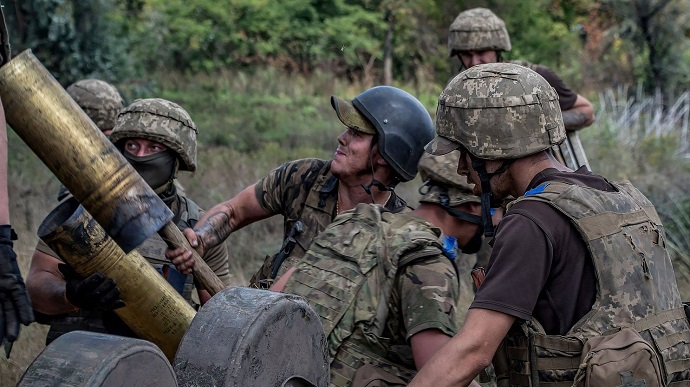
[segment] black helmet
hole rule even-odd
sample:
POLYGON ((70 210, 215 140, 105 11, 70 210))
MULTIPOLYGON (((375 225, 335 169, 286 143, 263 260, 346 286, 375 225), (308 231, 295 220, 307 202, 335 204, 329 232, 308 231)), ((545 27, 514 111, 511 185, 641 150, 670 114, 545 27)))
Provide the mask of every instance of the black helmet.
POLYGON ((352 100, 352 105, 374 125, 378 135, 378 150, 391 167, 397 172, 403 182, 411 180, 417 175, 417 166, 426 144, 433 139, 435 131, 433 122, 429 113, 420 101, 410 94, 400 89, 389 86, 377 86, 363 92, 352 100))

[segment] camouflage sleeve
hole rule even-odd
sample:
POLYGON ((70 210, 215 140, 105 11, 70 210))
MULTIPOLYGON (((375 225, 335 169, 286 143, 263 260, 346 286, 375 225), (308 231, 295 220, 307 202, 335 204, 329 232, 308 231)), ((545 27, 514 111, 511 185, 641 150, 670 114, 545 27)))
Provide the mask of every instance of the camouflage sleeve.
POLYGON ((221 244, 209 250, 203 258, 206 263, 225 285, 230 285, 229 261, 227 249, 225 243, 221 243, 221 244))
POLYGON ((272 214, 283 214, 286 207, 290 206, 298 197, 306 196, 311 185, 303 183, 308 179, 313 178, 314 174, 321 170, 326 161, 317 159, 302 159, 285 163, 274 170, 255 184, 255 194, 258 201, 265 210, 272 214))
POLYGON ((399 328, 404 329, 407 341, 415 334, 427 329, 439 329, 450 336, 454 335, 458 329, 455 318, 456 306, 459 295, 459 287, 457 274, 451 261, 441 254, 434 257, 417 261, 405 267, 398 276, 394 291, 399 293, 400 309, 403 323, 399 328))

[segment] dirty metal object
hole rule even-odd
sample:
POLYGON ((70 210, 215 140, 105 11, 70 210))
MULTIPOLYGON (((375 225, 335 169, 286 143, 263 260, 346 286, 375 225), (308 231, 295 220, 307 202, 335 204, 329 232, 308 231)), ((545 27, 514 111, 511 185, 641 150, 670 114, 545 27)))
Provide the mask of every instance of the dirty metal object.
POLYGON ((122 386, 150 386, 173 387, 177 386, 174 371, 162 352, 153 344, 143 340, 91 332, 75 331, 61 336, 48 346, 44 350, 26 370, 17 386, 22 387, 79 386, 109 387, 122 386))
POLYGON ((100 272, 115 280, 122 292, 121 296, 127 305, 114 311, 138 336, 154 343, 172 360, 183 336, 195 315, 195 311, 136 250, 127 254, 106 234, 104 230, 75 199, 71 198, 62 203, 49 214, 38 229, 38 236, 60 257, 84 277, 100 272))
POLYGON ((170 210, 65 91, 31 52, 27 49, 0 68, 0 96, 5 107, 7 121, 17 133, 125 252, 129 252, 157 231, 170 246, 186 246, 192 253, 196 262, 194 269, 195 279, 212 295, 224 288, 224 284, 190 246, 181 232, 171 221, 173 215, 170 210))
POLYGON ((126 160, 33 55, 30 50, 25 50, 0 69, 0 95, 5 108, 7 121, 13 129, 104 228, 125 252, 129 252, 157 231, 174 216, 148 185, 139 183, 141 178, 126 160))
POLYGON ((205 304, 197 314, 183 339, 173 364, 180 386, 278 386, 327 386, 330 379, 324 332, 318 316, 302 297, 263 290, 236 287, 223 290, 205 304))

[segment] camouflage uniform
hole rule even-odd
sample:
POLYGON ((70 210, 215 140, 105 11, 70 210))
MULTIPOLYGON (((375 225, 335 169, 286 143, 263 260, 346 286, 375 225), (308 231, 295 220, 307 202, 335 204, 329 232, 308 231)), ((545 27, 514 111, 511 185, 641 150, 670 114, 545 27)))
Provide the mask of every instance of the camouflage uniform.
MULTIPOLYGON (((467 183, 465 177, 457 174, 457 168, 459 152, 455 151, 445 156, 433 156, 426 154, 421 157, 419 164, 419 171, 423 184, 420 189, 421 197, 420 202, 440 204, 444 200, 442 197, 444 193, 448 197, 447 205, 453 207, 469 201, 479 202, 479 198, 472 193, 473 185, 467 183)), ((459 296, 457 301, 455 317, 458 326, 462 326, 467 312, 474 297, 474 290, 471 275, 477 261, 477 254, 467 254, 459 252, 458 257, 452 260, 458 270, 459 286, 459 296)))
MULTIPOLYGON (((284 242, 280 252, 272 257, 267 256, 263 266, 251 279, 251 285, 257 287, 269 287, 273 279, 271 272, 279 268, 276 263, 286 255, 275 276, 280 276, 303 256, 313 240, 335 217, 338 198, 338 178, 330 172, 331 162, 315 159, 306 159, 285 163, 256 184, 256 197, 261 206, 271 215, 280 214, 284 217, 284 242), (302 225, 302 232, 296 232, 298 225, 302 225)), ((377 86, 365 91, 350 101, 331 96, 331 104, 342 123, 351 130, 375 136, 378 152, 395 174, 392 181, 387 182, 391 195, 384 205, 389 211, 398 212, 406 210, 406 203, 392 190, 398 182, 411 180, 417 175, 417 165, 425 144, 433 138, 433 122, 427 110, 415 97, 400 89, 389 86, 377 86)), ((365 190, 370 190, 373 181, 365 190)))
MULTIPOLYGON (((565 183, 550 181, 527 192, 518 201, 536 201, 548 204, 551 209, 565 215, 583 239, 596 273, 597 295, 591 309, 564 335, 547 335, 537 320, 514 324, 495 359, 508 360, 500 369, 496 362, 497 374, 507 374, 507 385, 532 386, 541 384, 570 385, 582 361, 584 344, 588 339, 615 332, 622 327, 632 327, 652 346, 663 363, 665 382, 687 385, 689 378, 690 351, 687 344, 690 340, 690 330, 681 302, 666 245, 664 229, 652 204, 628 182, 612 184, 615 189, 611 192, 565 183)), ((544 151, 564 140, 565 132, 556 94, 546 81, 532 70, 513 64, 496 63, 476 66, 461 73, 453 79, 440 96, 437 117, 437 136, 427 149, 435 154, 443 154, 460 147, 471 156, 472 167, 478 174, 482 183, 483 196, 492 195, 488 182, 494 174, 487 174, 485 160, 500 160, 505 167, 513 160, 544 151)), ((510 251, 510 256, 529 256, 529 252, 510 251)), ((492 275, 490 269, 487 275, 487 285, 492 275)), ((482 207, 489 201, 482 197, 482 207)), ((512 214, 510 206, 506 218, 512 214)))
POLYGON ((453 317, 458 293, 458 280, 455 267, 444 254, 440 230, 426 221, 411 214, 394 214, 377 205, 359 204, 355 209, 341 213, 316 239, 287 282, 284 291, 304 296, 321 316, 331 360, 331 385, 348 387, 357 376, 358 370, 366 370, 368 365, 388 374, 389 379, 402 383, 408 382, 416 373, 408 340, 413 335, 427 329, 438 329, 451 337, 458 329, 453 317))
MULTIPOLYGON (((281 267, 278 275, 281 275, 301 258, 309 247, 316 236, 320 233, 332 222, 336 215, 338 179, 330 171, 330 161, 315 159, 304 159, 287 162, 256 183, 256 197, 261 206, 271 214, 281 214, 284 218, 284 240, 289 235, 290 231, 298 220, 303 223, 303 231, 295 237, 297 242, 292 251, 281 267)), ((409 211, 405 201, 392 192, 391 196, 385 204, 385 208, 393 212, 409 211)), ((260 287, 259 281, 261 277, 268 277, 273 257, 267 255, 263 267, 251 278, 251 286, 260 287)))

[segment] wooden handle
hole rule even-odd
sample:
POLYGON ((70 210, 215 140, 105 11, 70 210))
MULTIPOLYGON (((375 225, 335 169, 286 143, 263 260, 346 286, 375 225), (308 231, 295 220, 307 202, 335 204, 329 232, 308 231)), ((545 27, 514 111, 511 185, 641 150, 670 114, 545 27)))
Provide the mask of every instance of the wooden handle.
POLYGON ((183 247, 191 251, 195 262, 193 269, 193 276, 198 283, 213 296, 222 290, 226 287, 219 278, 200 256, 196 250, 192 248, 184 235, 173 222, 168 222, 158 233, 170 248, 174 248, 183 247))

